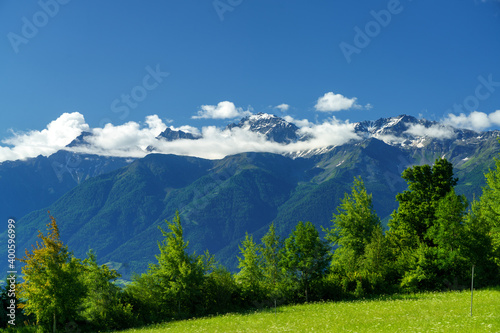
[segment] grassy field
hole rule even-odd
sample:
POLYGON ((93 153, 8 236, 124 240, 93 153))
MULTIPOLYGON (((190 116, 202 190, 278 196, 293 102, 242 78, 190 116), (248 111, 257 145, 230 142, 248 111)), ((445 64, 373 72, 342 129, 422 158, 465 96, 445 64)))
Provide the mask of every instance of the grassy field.
POLYGON ((385 299, 344 302, 315 303, 311 304, 281 307, 277 309, 277 314, 272 310, 267 310, 245 314, 229 314, 221 316, 173 322, 139 329, 132 329, 123 332, 131 333, 192 332, 500 332, 500 289, 474 291, 473 317, 470 316, 470 292, 429 293, 408 295, 392 296, 385 299))

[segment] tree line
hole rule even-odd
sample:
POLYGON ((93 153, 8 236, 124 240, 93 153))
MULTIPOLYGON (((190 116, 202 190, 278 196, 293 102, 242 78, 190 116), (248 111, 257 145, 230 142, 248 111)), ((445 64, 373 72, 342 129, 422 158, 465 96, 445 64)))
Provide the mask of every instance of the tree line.
MULTIPOLYGON (((360 177, 355 178, 350 194, 346 193, 332 219, 330 225, 323 229, 325 238, 311 222, 299 222, 286 238, 280 237, 273 223, 259 243, 248 233, 240 245, 238 272, 233 274, 217 261, 208 251, 201 255, 189 254, 179 213, 170 222, 166 221, 167 230, 159 228, 165 239, 159 243, 159 253, 144 274, 134 276, 131 283, 120 289, 114 282, 120 274, 104 265, 99 265, 92 250, 84 260, 77 259, 61 241, 55 217, 50 216, 47 235, 39 233, 40 241, 22 258, 24 281, 18 285, 18 302, 26 323, 33 322, 39 331, 46 332, 64 329, 68 324, 75 325, 82 331, 118 329, 185 318, 310 301, 351 299, 379 294, 433 290, 464 289, 470 282, 471 266, 475 267, 475 285, 479 287, 498 285, 500 276, 500 160, 496 159, 496 167, 486 174, 486 185, 480 198, 469 204, 463 195, 459 195, 453 190, 458 181, 453 175, 453 165, 445 159, 437 159, 434 165, 413 166, 403 172, 402 177, 408 184, 407 190, 396 195, 398 205, 385 229, 373 208, 372 199, 360 177)), ((6 289, 1 294, 2 303, 7 302, 6 289)))

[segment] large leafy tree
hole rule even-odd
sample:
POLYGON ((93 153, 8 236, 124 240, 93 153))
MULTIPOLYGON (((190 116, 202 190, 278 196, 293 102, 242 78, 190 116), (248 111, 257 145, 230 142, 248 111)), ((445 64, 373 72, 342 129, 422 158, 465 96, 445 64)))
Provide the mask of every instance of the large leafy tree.
POLYGON ((81 302, 85 295, 86 290, 81 278, 83 267, 81 261, 76 259, 60 239, 59 230, 55 218, 50 215, 51 222, 47 225, 49 234, 45 235, 39 232, 41 243, 37 242, 30 253, 27 249, 24 258, 20 260, 26 265, 22 269, 24 280, 19 287, 19 297, 22 302, 20 306, 26 313, 35 315, 37 323, 42 330, 47 331, 53 330, 77 319, 81 302))
POLYGON ((304 291, 305 301, 307 302, 309 298, 309 294, 311 284, 320 279, 325 273, 329 264, 329 251, 325 241, 320 239, 318 231, 311 222, 299 222, 288 238, 285 241, 283 252, 282 264, 292 280, 298 284, 298 287, 304 291))
POLYGON ((437 206, 441 199, 445 197, 457 183, 457 179, 453 175, 453 165, 445 159, 441 158, 436 160, 433 166, 426 165, 410 167, 402 173, 402 177, 408 184, 408 189, 402 193, 397 194, 396 198, 399 203, 399 208, 393 213, 390 225, 390 234, 395 235, 400 247, 410 247, 417 248, 419 242, 424 242, 428 245, 432 245, 432 239, 426 238, 426 231, 436 222, 436 212, 437 206))
POLYGON ((401 286, 411 290, 422 289, 434 289, 454 285, 463 273, 467 261, 464 248, 465 240, 465 225, 464 220, 467 203, 464 197, 456 194, 454 190, 457 180, 453 175, 453 165, 445 159, 437 159, 432 167, 428 165, 416 166, 406 169, 401 176, 408 182, 408 190, 395 196, 399 203, 398 209, 393 213, 388 234, 396 259, 396 266, 402 279, 401 286))

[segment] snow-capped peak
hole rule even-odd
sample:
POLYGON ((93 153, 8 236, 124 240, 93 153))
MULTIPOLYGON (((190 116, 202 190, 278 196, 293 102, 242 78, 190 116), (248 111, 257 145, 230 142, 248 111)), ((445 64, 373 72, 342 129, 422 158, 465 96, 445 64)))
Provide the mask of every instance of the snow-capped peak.
POLYGON ((280 143, 290 143, 299 140, 298 132, 299 128, 295 125, 277 116, 265 113, 260 113, 242 118, 239 123, 234 123, 227 126, 228 130, 237 127, 248 129, 251 131, 260 133, 266 136, 270 140, 280 143))

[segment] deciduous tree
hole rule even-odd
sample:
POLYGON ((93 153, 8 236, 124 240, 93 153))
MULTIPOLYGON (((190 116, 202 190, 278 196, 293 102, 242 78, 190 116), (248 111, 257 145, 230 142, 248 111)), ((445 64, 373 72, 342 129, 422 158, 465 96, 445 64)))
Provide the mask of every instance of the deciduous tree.
POLYGON ((379 218, 373 208, 372 199, 372 195, 367 193, 364 183, 360 177, 354 179, 352 190, 350 195, 346 193, 344 198, 337 209, 337 214, 334 214, 332 221, 333 225, 330 230, 326 230, 327 234, 326 238, 330 241, 333 247, 338 247, 335 252, 333 265, 339 264, 334 261, 348 261, 351 269, 357 269, 364 255, 366 247, 371 241, 374 230, 381 227, 381 223, 379 218), (352 258, 342 258, 346 256, 352 256, 352 258))
POLYGON ((129 325, 133 324, 134 318, 131 305, 122 303, 121 296, 122 292, 120 288, 112 282, 121 276, 114 270, 105 265, 98 265, 95 253, 91 250, 88 254, 88 256, 83 262, 84 270, 82 276, 86 289, 86 295, 82 303, 82 317, 96 330, 125 328, 129 325))
POLYGON ((490 170, 485 176, 487 185, 483 189, 483 193, 480 199, 480 207, 482 216, 490 228, 490 234, 492 239, 493 251, 497 263, 500 267, 500 159, 496 158, 495 161, 495 168, 490 170))
POLYGON ((269 228, 268 232, 262 237, 262 256, 263 280, 269 296, 275 300, 280 296, 279 287, 283 280, 283 274, 281 269, 282 251, 283 243, 276 231, 273 222, 269 228))
POLYGON ((19 286, 19 298, 23 302, 19 305, 28 314, 35 314, 38 326, 46 331, 53 330, 78 319, 78 314, 82 300, 85 295, 86 290, 81 278, 83 267, 81 261, 74 257, 60 239, 59 230, 55 218, 49 215, 51 222, 47 225, 49 234, 45 235, 39 232, 41 243, 37 242, 30 253, 27 249, 24 258, 20 260, 26 265, 21 269, 25 279, 19 286))
POLYGON ((402 252, 405 247, 417 248, 420 241, 430 245, 432 241, 426 237, 427 230, 435 223, 436 217, 435 215, 437 206, 440 200, 446 196, 457 183, 457 178, 453 177, 453 165, 445 159, 441 158, 436 160, 433 166, 426 165, 410 167, 402 173, 402 177, 408 184, 408 189, 402 193, 397 194, 396 198, 399 203, 398 209, 393 213, 392 218, 389 224, 390 228, 390 235, 394 235, 393 240, 397 242, 402 252))
POLYGON ((299 288, 303 290, 306 302, 308 301, 309 297, 308 293, 310 289, 311 284, 319 279, 326 273, 329 262, 329 257, 328 248, 325 241, 320 239, 318 231, 311 222, 299 222, 288 238, 285 240, 282 264, 290 275, 292 280, 298 283, 299 288))
POLYGON ((239 248, 242 257, 238 257, 240 271, 236 275, 236 282, 240 284, 246 296, 254 300, 262 297, 262 282, 263 278, 262 263, 261 248, 253 240, 253 236, 246 233, 245 239, 243 240, 242 244, 239 248))

